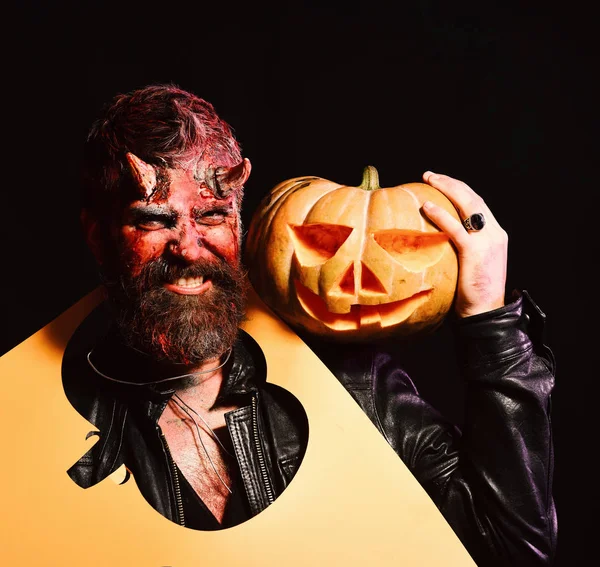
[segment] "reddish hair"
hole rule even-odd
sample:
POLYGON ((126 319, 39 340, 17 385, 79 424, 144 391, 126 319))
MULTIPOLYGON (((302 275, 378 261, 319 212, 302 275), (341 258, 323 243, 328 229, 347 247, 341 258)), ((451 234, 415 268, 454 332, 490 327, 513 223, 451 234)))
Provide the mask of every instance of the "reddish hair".
POLYGON ((109 211, 116 201, 128 198, 124 193, 130 185, 129 171, 125 155, 129 151, 151 165, 173 167, 187 167, 200 158, 214 165, 232 166, 242 162, 240 146, 233 134, 232 128, 218 116, 212 104, 205 100, 172 84, 155 84, 116 96, 104 107, 100 117, 93 123, 84 146, 83 167, 83 207, 99 219, 109 211))

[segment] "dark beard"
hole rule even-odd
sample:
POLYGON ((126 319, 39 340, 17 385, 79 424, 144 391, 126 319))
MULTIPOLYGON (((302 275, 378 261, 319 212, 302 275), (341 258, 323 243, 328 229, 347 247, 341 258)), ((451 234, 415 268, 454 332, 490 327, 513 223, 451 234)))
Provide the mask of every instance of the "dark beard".
POLYGON ((160 258, 147 264, 136 278, 120 277, 116 278, 104 277, 110 304, 123 339, 127 345, 147 353, 156 360, 188 365, 198 365, 205 361, 218 357, 234 345, 240 323, 244 320, 246 292, 246 275, 240 263, 234 266, 223 260, 215 258, 214 262, 191 265, 179 264, 175 261, 160 258), (201 275, 212 282, 211 289, 199 295, 180 295, 164 288, 164 283, 201 275))

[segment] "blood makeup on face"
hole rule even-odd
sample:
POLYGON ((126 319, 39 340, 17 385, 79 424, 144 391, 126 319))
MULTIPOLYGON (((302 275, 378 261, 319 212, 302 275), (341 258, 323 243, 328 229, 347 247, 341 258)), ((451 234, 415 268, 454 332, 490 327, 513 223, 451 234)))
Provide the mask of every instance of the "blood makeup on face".
POLYGON ((196 181, 190 173, 170 169, 170 188, 157 197, 132 202, 125 209, 116 235, 116 261, 106 273, 105 281, 121 333, 126 343, 161 360, 191 365, 217 357, 233 344, 244 313, 245 279, 239 256, 240 227, 237 201, 234 194, 220 200, 206 187, 196 181))
MULTIPOLYGON (((211 191, 194 179, 190 171, 170 170, 170 184, 168 193, 146 201, 135 201, 125 210, 118 237, 121 269, 131 278, 135 278, 148 262, 160 257, 166 257, 181 265, 201 264, 219 258, 231 264, 237 264, 239 260, 239 215, 234 195, 221 199, 216 198, 211 191)), ((189 281, 180 286, 175 282, 167 282, 174 293, 192 293, 193 282, 189 281)))

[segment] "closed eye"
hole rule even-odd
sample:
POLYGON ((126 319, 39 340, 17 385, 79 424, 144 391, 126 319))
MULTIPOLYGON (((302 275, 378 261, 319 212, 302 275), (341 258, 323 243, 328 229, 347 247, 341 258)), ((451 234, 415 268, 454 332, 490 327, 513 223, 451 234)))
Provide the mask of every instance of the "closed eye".
POLYGON ((210 209, 197 214, 196 213, 195 219, 197 223, 205 225, 210 226, 218 225, 222 223, 229 217, 234 213, 231 209, 210 209))
POLYGON ((156 215, 149 215, 140 217, 135 220, 135 224, 136 228, 143 230, 150 231, 158 230, 166 228, 172 228, 175 224, 173 220, 170 216, 156 215))
POLYGON ((177 215, 174 211, 160 207, 144 206, 134 206, 126 212, 126 224, 134 226, 138 229, 150 231, 166 228, 173 228, 177 221, 177 215))

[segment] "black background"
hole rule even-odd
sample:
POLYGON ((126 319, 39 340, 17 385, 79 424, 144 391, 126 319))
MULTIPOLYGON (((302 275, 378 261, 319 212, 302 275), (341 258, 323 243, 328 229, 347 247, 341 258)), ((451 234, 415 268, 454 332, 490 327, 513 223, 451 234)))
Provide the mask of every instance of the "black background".
MULTIPOLYGON (((419 180, 426 168, 464 180, 484 198, 510 237, 508 286, 528 289, 548 317, 548 337, 559 363, 553 404, 556 451, 555 495, 559 512, 559 566, 589 565, 592 557, 589 525, 595 506, 591 435, 592 387, 594 380, 586 338, 594 335, 592 310, 597 297, 593 268, 599 257, 590 219, 596 217, 598 178, 592 158, 593 132, 597 132, 593 87, 598 57, 591 29, 592 13, 574 3, 552 7, 547 3, 441 2, 418 0, 411 2, 299 2, 220 4, 184 1, 160 4, 125 2, 21 2, 5 23, 3 137, 10 150, 4 161, 5 176, 1 239, 3 252, 1 355, 53 319, 98 284, 95 271, 78 229, 78 171, 82 140, 102 104, 116 94, 153 82, 173 82, 209 100, 233 127, 254 170, 246 186, 244 220, 246 226, 259 199, 276 183, 295 176, 314 175, 349 185, 359 185, 364 165, 377 166, 382 187, 419 180)), ((450 379, 434 387, 423 378, 422 388, 445 412, 460 419, 460 387, 450 379)))

